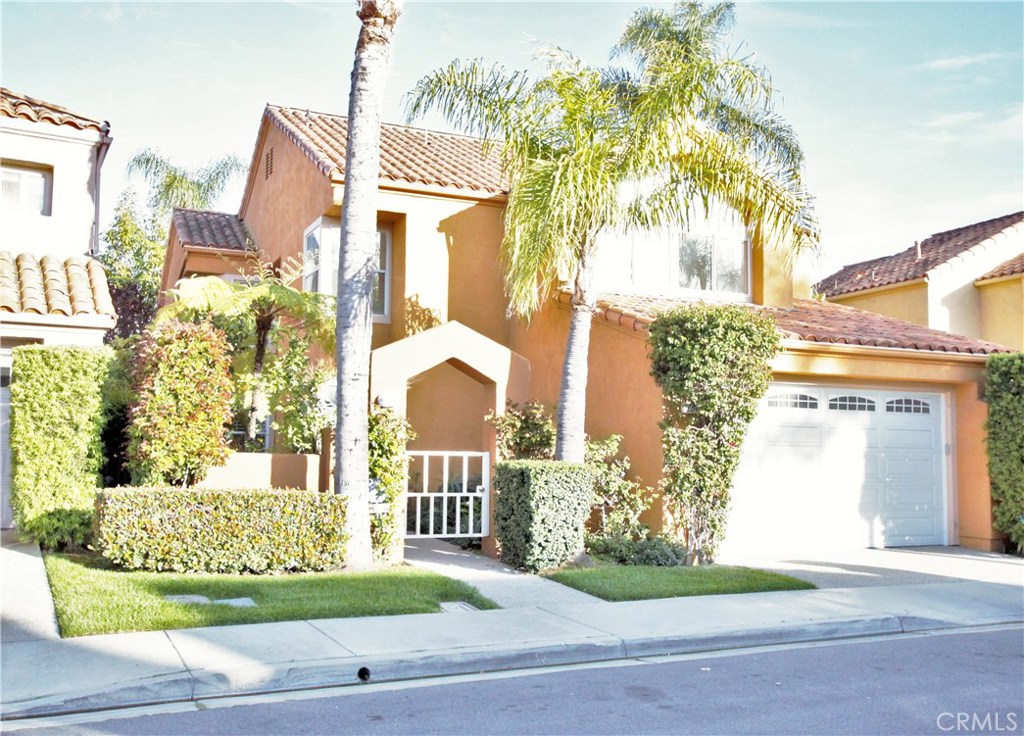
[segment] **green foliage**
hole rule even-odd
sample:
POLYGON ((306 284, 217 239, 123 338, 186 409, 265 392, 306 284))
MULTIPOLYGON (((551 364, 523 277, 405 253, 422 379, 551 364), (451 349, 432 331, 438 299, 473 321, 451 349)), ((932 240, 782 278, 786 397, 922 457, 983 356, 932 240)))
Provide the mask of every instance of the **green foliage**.
POLYGON ((342 566, 345 558, 345 538, 343 534, 345 500, 337 495, 311 491, 256 489, 218 490, 167 488, 122 488, 100 490, 96 500, 96 543, 103 556, 118 566, 135 570, 224 573, 264 573, 319 570, 342 566))
POLYGON ((136 203, 134 192, 129 189, 122 193, 115 208, 113 222, 103 237, 105 245, 97 258, 105 267, 112 297, 118 317, 117 324, 108 337, 126 337, 140 333, 148 326, 156 312, 159 293, 167 234, 152 215, 144 222, 136 203))
POLYGON ((133 387, 134 357, 138 344, 138 335, 125 338, 115 338, 109 343, 114 353, 103 387, 103 395, 106 406, 107 422, 103 433, 104 461, 101 471, 104 487, 129 484, 131 476, 128 467, 127 450, 130 409, 135 397, 133 387))
POLYGON ((135 400, 130 411, 128 456, 133 482, 139 485, 192 485, 202 480, 210 466, 223 464, 228 452, 224 426, 230 421, 231 385, 229 347, 223 334, 208 324, 190 324, 171 320, 153 327, 145 333, 139 345, 135 375, 135 400))
POLYGON ((618 458, 622 435, 612 435, 604 440, 591 441, 587 443, 586 462, 595 472, 595 496, 593 502, 596 512, 595 534, 599 536, 613 536, 633 540, 644 540, 648 534, 648 526, 641 521, 641 517, 656 497, 653 491, 627 478, 631 465, 628 457, 618 458))
POLYGON ((555 451, 556 433, 555 424, 542 403, 533 400, 520 407, 516 402, 508 401, 504 415, 498 416, 491 413, 484 419, 493 425, 497 434, 497 447, 500 458, 507 460, 552 459, 555 451))
POLYGON ((371 541, 375 556, 381 561, 390 561, 396 558, 401 540, 398 525, 400 505, 403 496, 406 473, 406 444, 417 436, 405 419, 389 409, 373 404, 369 413, 368 454, 371 504, 379 504, 380 511, 371 515, 371 541))
POLYGON ((544 460, 527 460, 497 463, 493 484, 495 490, 494 531, 500 546, 502 561, 530 571, 556 567, 565 563, 583 550, 584 525, 592 502, 594 490, 594 470, 586 465, 544 460))
POLYGON ((303 453, 317 452, 321 430, 334 424, 332 405, 320 399, 319 394, 322 385, 332 374, 322 363, 312 364, 310 357, 310 339, 289 327, 278 327, 270 339, 280 347, 265 369, 262 378, 269 401, 269 410, 273 418, 275 450, 284 452, 303 453))
POLYGON ((12 503, 17 525, 47 548, 81 547, 86 543, 92 518, 93 501, 103 460, 102 436, 107 416, 102 389, 112 357, 110 348, 92 348, 25 346, 13 349, 10 392, 11 396, 12 503))
POLYGON ((1008 535, 1019 550, 1024 550, 1024 353, 990 355, 987 362, 985 398, 988 403, 987 432, 987 450, 996 528, 1008 535))
POLYGON ((245 166, 237 157, 231 156, 212 161, 200 170, 190 170, 176 165, 153 149, 145 149, 134 154, 128 164, 128 173, 140 173, 150 187, 149 204, 153 211, 162 215, 177 207, 203 210, 210 209, 233 177, 245 172, 245 166))
POLYGON ((660 537, 648 538, 632 538, 618 535, 588 537, 587 544, 588 552, 608 558, 619 564, 666 567, 678 566, 684 563, 687 555, 686 547, 660 537))
POLYGON ((711 561, 723 536, 730 489, 748 425, 754 417, 758 400, 764 394, 771 380, 770 360, 780 351, 780 339, 772 316, 734 305, 695 304, 660 315, 650 327, 652 375, 662 389, 664 406, 662 491, 686 537, 691 562, 711 561))

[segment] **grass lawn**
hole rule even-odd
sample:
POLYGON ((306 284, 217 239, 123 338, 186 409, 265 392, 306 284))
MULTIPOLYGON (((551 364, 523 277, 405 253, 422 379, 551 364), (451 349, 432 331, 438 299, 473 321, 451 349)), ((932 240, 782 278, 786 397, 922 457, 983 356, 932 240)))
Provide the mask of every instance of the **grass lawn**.
POLYGON ((464 601, 484 610, 498 607, 466 584, 428 572, 406 567, 363 573, 312 573, 276 576, 234 575, 193 575, 169 573, 129 572, 113 569, 98 555, 48 554, 44 557, 62 636, 70 637, 94 634, 292 620, 438 612, 440 601, 464 601), (201 594, 212 600, 248 597, 258 603, 256 608, 171 603, 163 599, 163 595, 201 594))
POLYGON ((815 585, 784 575, 750 568, 715 565, 692 567, 664 567, 600 565, 592 568, 565 569, 547 574, 552 580, 609 601, 627 601, 686 596, 747 593, 782 590, 813 589, 815 585))

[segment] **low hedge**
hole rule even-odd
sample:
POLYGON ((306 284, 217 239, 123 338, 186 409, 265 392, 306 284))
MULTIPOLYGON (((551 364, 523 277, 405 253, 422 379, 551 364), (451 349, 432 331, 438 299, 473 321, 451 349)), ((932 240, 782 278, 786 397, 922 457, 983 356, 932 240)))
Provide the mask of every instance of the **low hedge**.
POLYGON ((539 570, 561 566, 583 550, 585 520, 589 514, 594 495, 595 477, 593 469, 584 465, 554 461, 530 460, 499 463, 496 467, 493 483, 495 491, 495 534, 500 545, 502 560, 511 565, 530 570, 539 570))
POLYGON ((1024 353, 990 355, 988 359, 985 397, 988 404, 987 431, 987 448, 992 497, 995 502, 993 511, 996 528, 1007 535, 1020 551, 1024 551, 1024 353))
POLYGON ((342 566, 345 559, 346 538, 343 532, 345 509, 343 497, 313 491, 256 489, 217 490, 170 488, 114 488, 97 493, 95 542, 103 556, 118 566, 135 570, 225 573, 266 573, 320 570, 342 566))

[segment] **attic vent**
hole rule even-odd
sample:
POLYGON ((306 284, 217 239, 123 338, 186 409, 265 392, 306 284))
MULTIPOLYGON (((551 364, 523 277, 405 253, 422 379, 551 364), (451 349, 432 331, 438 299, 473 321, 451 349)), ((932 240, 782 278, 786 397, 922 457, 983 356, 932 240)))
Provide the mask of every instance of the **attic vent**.
POLYGON ((269 178, 273 174, 274 156, 274 150, 272 147, 265 156, 265 179, 269 178))

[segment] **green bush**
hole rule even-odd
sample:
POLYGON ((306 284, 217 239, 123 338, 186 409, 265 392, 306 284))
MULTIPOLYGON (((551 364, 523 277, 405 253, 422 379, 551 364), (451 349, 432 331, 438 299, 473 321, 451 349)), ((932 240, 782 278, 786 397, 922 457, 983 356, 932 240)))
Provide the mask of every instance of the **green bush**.
POLYGON ((595 479, 593 469, 585 465, 554 461, 527 460, 498 463, 493 482, 495 491, 494 532, 500 546, 502 561, 532 571, 560 566, 583 551, 584 524, 592 504, 595 479))
POLYGON ((987 433, 987 449, 996 528, 1009 536, 1019 550, 1024 550, 1024 353, 992 355, 988 357, 985 398, 988 404, 987 433))
POLYGON ((224 573, 266 573, 317 570, 340 567, 345 560, 344 499, 336 494, 322 494, 315 491, 255 489, 219 490, 168 488, 118 488, 99 491, 96 501, 96 544, 105 558, 124 568, 136 570, 224 573))
POLYGON ((135 374, 135 401, 130 410, 128 457, 133 483, 139 485, 193 485, 202 480, 211 466, 223 464, 228 454, 225 426, 231 419, 230 349, 223 332, 206 323, 193 324, 170 320, 147 330, 139 344, 135 374))
POLYGON ((663 470, 662 489, 664 498, 685 535, 689 562, 711 561, 724 535, 730 489, 746 431, 771 380, 770 361, 782 347, 775 322, 771 315, 738 306, 694 304, 659 315, 650 328, 652 374, 663 391, 663 470))
POLYGON ((652 490, 628 478, 630 462, 628 457, 618 458, 622 435, 612 435, 604 440, 591 441, 587 443, 585 462, 595 470, 595 496, 593 502, 592 527, 598 536, 615 536, 631 539, 645 539, 648 534, 648 526, 641 521, 642 514, 647 511, 656 497, 652 490))
POLYGON ((371 482, 371 502, 383 506, 383 512, 371 515, 371 541, 376 559, 387 562, 396 560, 402 539, 399 533, 399 514, 406 476, 406 447, 408 442, 416 437, 406 420, 391 410, 374 404, 370 409, 368 457, 371 482))
POLYGON ((100 483, 100 470, 104 462, 102 437, 106 421, 103 387, 112 356, 109 348, 23 346, 13 349, 10 392, 11 401, 12 504, 17 525, 46 548, 55 549, 83 546, 87 540, 91 522, 95 490, 100 483))
POLYGON ((627 565, 673 567, 683 564, 687 555, 687 548, 660 537, 635 539, 616 535, 592 536, 587 539, 587 550, 592 554, 607 557, 619 564, 627 565))
POLYGON ((485 418, 496 430, 498 455, 504 460, 551 459, 555 456, 556 430, 554 422, 543 405, 536 401, 530 401, 521 407, 514 402, 508 401, 504 415, 497 416, 492 413, 485 418))

